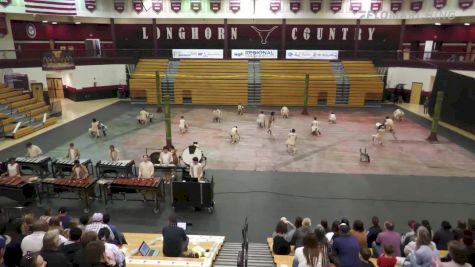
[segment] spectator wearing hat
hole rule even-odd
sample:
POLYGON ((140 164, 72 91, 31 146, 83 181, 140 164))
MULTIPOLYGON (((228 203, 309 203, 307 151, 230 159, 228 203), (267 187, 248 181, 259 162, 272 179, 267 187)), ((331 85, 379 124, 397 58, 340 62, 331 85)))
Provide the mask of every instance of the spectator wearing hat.
POLYGON ((435 232, 433 239, 436 245, 438 250, 447 250, 448 246, 448 242, 453 240, 455 239, 453 231, 451 231, 452 226, 451 225, 448 221, 443 221, 441 224, 441 229, 435 232))
POLYGON ((103 214, 101 213, 94 213, 91 218, 91 222, 86 226, 85 231, 86 232, 91 231, 97 233, 99 232, 99 230, 105 227, 106 228, 110 231, 111 235, 110 236, 111 240, 115 240, 115 237, 111 229, 108 225, 103 223, 103 214))
POLYGON ((357 239, 353 236, 349 234, 350 228, 346 223, 339 224, 339 235, 333 241, 332 250, 333 248, 334 259, 337 258, 337 266, 342 267, 350 267, 359 266, 360 262, 359 257, 359 244, 357 239))
POLYGON ((373 254, 378 257, 380 253, 380 249, 386 245, 392 245, 394 249, 394 254, 392 254, 396 257, 400 257, 401 255, 401 248, 400 250, 401 242, 401 238, 400 234, 394 231, 395 227, 393 223, 389 221, 385 221, 384 226, 385 230, 383 232, 379 233, 377 237, 375 242, 373 244, 373 254))

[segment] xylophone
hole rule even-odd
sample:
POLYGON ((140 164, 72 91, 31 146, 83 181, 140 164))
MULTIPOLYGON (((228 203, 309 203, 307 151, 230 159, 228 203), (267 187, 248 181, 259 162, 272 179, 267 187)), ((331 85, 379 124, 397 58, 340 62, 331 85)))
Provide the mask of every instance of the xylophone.
MULTIPOLYGON (((66 159, 56 159, 52 161, 52 168, 53 176, 56 177, 62 177, 66 176, 66 174, 70 175, 72 168, 74 165, 74 160, 66 159)), ((93 168, 92 161, 89 159, 79 159, 80 163, 80 164, 85 165, 88 169, 90 175, 93 175, 93 168)))
MULTIPOLYGON (((88 212, 90 204, 89 201, 90 198, 95 195, 95 188, 94 186, 97 181, 98 180, 92 177, 88 177, 90 178, 82 179, 58 178, 47 178, 42 180, 42 184, 46 187, 52 188, 54 192, 58 193, 58 194, 65 191, 78 193, 80 197, 85 203, 85 212, 88 212)), ((51 191, 47 189, 47 193, 51 191)))
POLYGON ((102 160, 96 163, 96 173, 99 178, 106 177, 106 176, 110 177, 112 176, 107 174, 113 173, 114 177, 112 178, 119 177, 127 177, 132 176, 132 177, 136 175, 135 172, 135 162, 132 160, 128 160, 110 161, 102 160))
MULTIPOLYGON (((17 201, 23 204, 29 202, 33 201, 36 195, 40 196, 38 189, 39 189, 37 185, 38 177, 32 176, 25 176, 21 177, 0 177, 0 195, 17 201)), ((42 198, 39 198, 40 203, 42 198)))
POLYGON ((33 174, 38 176, 41 178, 45 177, 49 172, 49 163, 52 159, 48 156, 41 156, 33 158, 27 157, 18 157, 17 156, 16 161, 20 166, 21 170, 23 173, 25 168, 31 169, 31 170, 33 174))

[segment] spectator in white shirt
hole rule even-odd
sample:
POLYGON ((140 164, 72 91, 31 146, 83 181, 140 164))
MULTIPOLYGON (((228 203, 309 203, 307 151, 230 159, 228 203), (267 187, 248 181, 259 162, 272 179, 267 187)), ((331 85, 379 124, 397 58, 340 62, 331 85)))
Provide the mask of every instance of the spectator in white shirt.
POLYGON ((25 255, 29 252, 38 252, 42 249, 43 245, 43 238, 49 227, 47 222, 43 220, 37 220, 32 226, 33 233, 32 233, 28 235, 22 240, 21 245, 22 254, 25 255))
POLYGON ((115 237, 112 231, 108 225, 103 223, 103 214, 101 213, 94 213, 91 218, 91 222, 86 226, 85 231, 86 232, 91 231, 97 233, 98 233, 100 229, 105 228, 107 228, 110 232, 110 237, 112 241, 113 239, 114 241, 115 237))
POLYGON ((117 264, 118 267, 120 267, 124 266, 124 262, 125 258, 124 254, 121 252, 117 245, 110 243, 111 240, 110 237, 111 232, 106 228, 103 228, 99 230, 98 235, 98 239, 104 242, 105 248, 105 252, 108 257, 112 259, 114 259, 117 264))
POLYGON ((171 164, 173 164, 173 160, 172 155, 168 148, 168 147, 165 146, 160 154, 160 165, 167 166, 171 164))
POLYGON ((35 158, 43 154, 41 149, 38 146, 34 145, 30 142, 29 141, 26 145, 27 151, 27 157, 35 158))
POLYGON ((190 167, 189 173, 191 178, 196 179, 199 181, 203 180, 203 167, 201 163, 199 163, 199 161, 197 157, 195 157, 194 156, 193 161, 190 167))
POLYGON ((258 113, 257 119, 256 121, 258 125, 260 128, 264 128, 265 126, 265 121, 266 117, 264 113, 264 111, 261 111, 259 115, 258 113))
POLYGON ((7 172, 4 173, 3 176, 12 177, 14 177, 21 176, 20 171, 20 167, 18 163, 16 163, 15 157, 14 159, 13 157, 9 159, 9 163, 7 165, 7 172))
POLYGON ((148 156, 147 155, 143 155, 143 160, 139 165, 139 173, 138 178, 153 178, 154 176, 154 164, 150 161, 148 156))

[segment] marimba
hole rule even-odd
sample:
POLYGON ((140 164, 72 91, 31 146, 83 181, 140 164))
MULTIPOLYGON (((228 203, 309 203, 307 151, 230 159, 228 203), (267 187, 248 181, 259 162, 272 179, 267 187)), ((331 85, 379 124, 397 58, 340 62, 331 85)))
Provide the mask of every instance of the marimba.
POLYGON ((113 173, 116 175, 112 178, 121 177, 127 177, 132 176, 130 177, 136 176, 135 167, 135 162, 132 160, 126 160, 112 161, 100 160, 100 161, 96 163, 96 173, 98 178, 102 178, 108 175, 106 174, 109 173, 113 173))
POLYGON ((66 191, 79 193, 80 198, 85 202, 85 212, 88 212, 90 205, 89 200, 90 196, 94 196, 94 186, 97 181, 98 180, 92 177, 89 177, 85 179, 56 178, 48 178, 41 180, 44 186, 53 188, 53 191, 60 192, 66 191))
POLYGON ((131 192, 131 190, 144 193, 147 192, 153 192, 155 207, 153 212, 158 213, 159 209, 159 195, 163 198, 164 194, 163 182, 161 178, 151 178, 147 179, 137 178, 118 178, 111 180, 101 180, 102 182, 101 195, 104 191, 104 200, 107 205, 108 200, 112 200, 113 194, 123 192, 131 192), (109 188, 109 190, 105 189, 109 188))
POLYGON ((38 177, 34 176, 23 176, 21 177, 0 177, 0 195, 6 197, 24 204, 28 202, 32 202, 37 195, 40 203, 41 203, 41 197, 39 189, 38 177))
POLYGON ((33 175, 39 176, 41 178, 47 177, 45 176, 49 174, 49 163, 52 159, 48 156, 40 156, 35 158, 27 157, 18 157, 17 156, 16 161, 20 166, 22 173, 23 173, 25 168, 30 169, 31 169, 33 175))
MULTIPOLYGON (((52 161, 52 169, 53 177, 62 177, 66 176, 65 173, 69 175, 72 171, 72 167, 74 166, 74 160, 66 159, 56 159, 52 161)), ((89 172, 89 175, 93 175, 93 165, 91 160, 89 159, 79 159, 80 163, 81 164, 86 166, 89 172)))

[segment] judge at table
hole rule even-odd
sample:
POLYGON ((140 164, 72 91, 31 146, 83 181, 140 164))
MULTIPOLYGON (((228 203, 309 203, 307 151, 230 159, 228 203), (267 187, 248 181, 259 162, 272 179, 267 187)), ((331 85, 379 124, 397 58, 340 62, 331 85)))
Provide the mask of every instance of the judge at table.
POLYGON ((168 219, 169 224, 162 229, 163 241, 163 252, 165 256, 170 257, 178 257, 182 256, 183 252, 187 250, 189 240, 184 230, 177 226, 177 219, 175 214, 171 214, 168 219))

